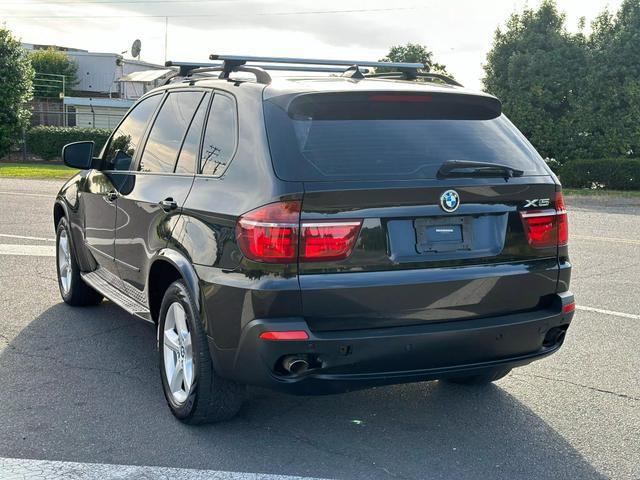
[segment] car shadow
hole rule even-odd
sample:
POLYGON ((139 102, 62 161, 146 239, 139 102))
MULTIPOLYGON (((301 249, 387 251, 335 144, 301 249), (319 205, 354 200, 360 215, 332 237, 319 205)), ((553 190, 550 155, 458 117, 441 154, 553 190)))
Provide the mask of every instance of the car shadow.
POLYGON ((155 328, 135 319, 107 301, 97 308, 71 308, 61 303, 46 310, 5 346, 0 356, 0 412, 2 420, 0 456, 86 462, 149 465, 295 475, 328 478, 500 478, 511 479, 604 478, 570 444, 534 412, 498 384, 478 389, 435 382, 386 387, 333 396, 315 397, 295 397, 260 389, 250 389, 248 402, 236 419, 222 424, 197 427, 185 426, 172 417, 164 402, 157 365, 155 328))

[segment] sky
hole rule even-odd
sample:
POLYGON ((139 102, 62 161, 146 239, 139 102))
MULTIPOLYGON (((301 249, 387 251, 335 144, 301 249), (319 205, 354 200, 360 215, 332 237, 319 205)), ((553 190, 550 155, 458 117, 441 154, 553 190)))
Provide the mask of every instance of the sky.
MULTIPOLYGON (((142 43, 141 60, 157 63, 172 60, 206 62, 210 53, 368 60, 376 60, 385 56, 390 46, 409 42, 423 44, 433 51, 435 61, 445 64, 458 81, 471 88, 480 88, 484 63, 497 27, 503 26, 511 13, 539 5, 542 0, 323 0, 0 0, 0 21, 25 43, 52 44, 100 52, 122 53, 128 50, 137 37, 142 43)), ((603 9, 617 10, 622 0, 557 0, 558 8, 566 13, 569 30, 576 31, 580 17, 585 17, 588 25, 603 9)))

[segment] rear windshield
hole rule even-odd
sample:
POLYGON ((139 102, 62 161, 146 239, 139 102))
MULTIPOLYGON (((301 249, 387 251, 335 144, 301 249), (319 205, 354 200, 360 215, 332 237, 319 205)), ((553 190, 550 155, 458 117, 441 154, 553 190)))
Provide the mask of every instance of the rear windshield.
POLYGON ((442 163, 448 160, 470 160, 507 165, 524 171, 526 175, 546 175, 542 160, 530 144, 500 111, 499 101, 489 98, 447 94, 420 95, 382 94, 376 92, 360 94, 329 93, 300 95, 294 98, 276 97, 265 101, 265 117, 270 148, 276 173, 280 179, 300 181, 403 179, 435 178, 442 163))

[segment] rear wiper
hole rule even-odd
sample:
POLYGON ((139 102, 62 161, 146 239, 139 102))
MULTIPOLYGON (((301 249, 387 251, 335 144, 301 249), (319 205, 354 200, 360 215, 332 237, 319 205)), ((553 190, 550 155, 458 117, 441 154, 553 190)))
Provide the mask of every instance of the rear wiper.
POLYGON ((524 171, 506 165, 484 162, 460 160, 447 160, 442 164, 437 173, 438 177, 442 177, 465 176, 469 175, 474 176, 497 176, 506 178, 515 177, 519 177, 523 175, 524 171))

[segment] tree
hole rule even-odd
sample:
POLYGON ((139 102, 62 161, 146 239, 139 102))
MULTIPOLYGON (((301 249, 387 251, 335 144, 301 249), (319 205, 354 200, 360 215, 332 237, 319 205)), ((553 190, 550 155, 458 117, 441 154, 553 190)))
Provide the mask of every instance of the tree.
POLYGON ((29 56, 32 65, 36 73, 36 79, 34 91, 35 96, 41 98, 58 98, 63 89, 62 76, 64 76, 64 83, 65 91, 69 92, 71 88, 77 84, 77 73, 78 67, 75 61, 71 59, 63 52, 52 49, 38 50, 31 52, 29 56))
POLYGON ((28 125, 30 114, 27 103, 31 98, 32 90, 33 70, 18 40, 13 36, 9 30, 0 26, 0 153, 0 157, 7 154, 11 146, 15 144, 20 137, 21 130, 28 125))
POLYGON ((446 67, 442 64, 437 63, 433 61, 433 53, 426 46, 412 43, 408 43, 405 45, 397 45, 391 47, 386 57, 379 60, 383 62, 396 62, 423 63, 425 66, 425 70, 430 72, 441 73, 450 76, 446 71, 446 67))
POLYGON ((537 10, 525 9, 521 14, 513 14, 507 23, 506 29, 496 29, 492 48, 488 55, 485 69, 484 88, 502 100, 504 111, 533 143, 542 155, 563 161, 574 156, 576 145, 582 139, 577 121, 579 98, 585 85, 583 79, 588 74, 585 40, 583 33, 573 34, 566 32, 564 14, 559 13, 553 0, 544 0, 537 10))
POLYGON ((592 23, 592 33, 587 44, 589 60, 589 75, 585 77, 587 94, 581 98, 579 120, 582 137, 579 155, 589 158, 619 156, 640 157, 640 0, 624 0, 616 16, 605 11, 592 23))

